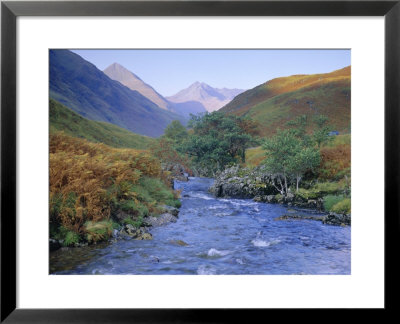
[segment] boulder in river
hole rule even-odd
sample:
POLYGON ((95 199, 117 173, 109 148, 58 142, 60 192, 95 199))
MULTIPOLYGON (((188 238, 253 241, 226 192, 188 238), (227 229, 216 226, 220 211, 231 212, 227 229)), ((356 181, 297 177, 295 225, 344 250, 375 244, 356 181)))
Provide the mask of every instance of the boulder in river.
POLYGON ((177 221, 177 217, 169 213, 164 213, 158 216, 150 216, 145 218, 144 221, 144 225, 147 226, 154 226, 152 227, 161 226, 172 222, 176 222, 177 221))
POLYGON ((273 186, 271 179, 271 175, 266 172, 262 167, 257 167, 253 169, 245 168, 241 168, 238 166, 234 166, 223 171, 215 178, 214 184, 210 187, 209 192, 217 197, 240 198, 244 198, 263 197, 267 195, 276 194, 276 190, 273 186))
POLYGON ((313 220, 320 221, 324 224, 340 226, 346 226, 351 225, 351 215, 339 214, 334 213, 330 213, 327 215, 304 215, 292 213, 288 214, 285 214, 274 219, 275 220, 313 220))

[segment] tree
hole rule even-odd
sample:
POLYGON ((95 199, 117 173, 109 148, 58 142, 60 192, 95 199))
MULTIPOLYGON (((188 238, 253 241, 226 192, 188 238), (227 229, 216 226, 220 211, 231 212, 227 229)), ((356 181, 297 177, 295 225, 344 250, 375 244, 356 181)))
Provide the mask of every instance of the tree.
POLYGON ((192 130, 185 141, 180 146, 179 150, 193 157, 193 161, 198 168, 202 170, 200 173, 213 175, 217 171, 224 169, 230 163, 245 162, 245 151, 253 139, 246 129, 251 123, 243 121, 243 118, 235 116, 227 116, 220 112, 214 112, 199 116, 193 116, 188 125, 192 130))
POLYGON ((265 165, 268 171, 275 175, 274 185, 276 189, 280 191, 282 195, 287 194, 289 184, 294 180, 296 184, 296 191, 298 191, 300 182, 306 172, 310 170, 313 171, 320 165, 320 153, 319 148, 322 142, 326 140, 324 136, 328 136, 324 126, 328 119, 324 117, 316 119, 318 128, 311 137, 306 134, 307 117, 304 115, 298 117, 294 120, 287 123, 288 126, 294 126, 292 128, 277 132, 275 136, 265 141, 263 148, 267 151, 266 156, 265 165), (312 139, 316 140, 313 143, 312 139))
POLYGON ((313 147, 302 147, 293 157, 289 162, 289 173, 295 177, 296 181, 296 192, 298 192, 300 182, 304 174, 309 170, 313 171, 319 166, 321 161, 320 154, 319 150, 313 147))
POLYGON ((178 120, 173 120, 167 127, 164 132, 164 137, 171 140, 176 144, 181 142, 188 137, 188 133, 186 129, 178 120))
POLYGON ((265 141, 263 147, 266 151, 267 158, 265 161, 265 166, 268 171, 275 175, 275 179, 276 183, 274 183, 275 188, 283 195, 287 194, 291 174, 295 163, 294 159, 301 149, 300 141, 291 130, 278 131, 278 132, 275 136, 265 141))
POLYGON ((316 115, 318 116, 314 116, 313 121, 316 126, 316 128, 312 136, 318 147, 320 148, 322 144, 330 140, 332 138, 328 135, 331 130, 331 129, 328 125, 328 117, 324 115, 316 115))

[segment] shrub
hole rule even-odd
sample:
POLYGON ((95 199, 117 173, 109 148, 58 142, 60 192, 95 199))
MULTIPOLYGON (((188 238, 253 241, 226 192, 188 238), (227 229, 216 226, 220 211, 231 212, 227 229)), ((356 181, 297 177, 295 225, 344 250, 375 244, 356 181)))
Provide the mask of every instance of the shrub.
POLYGON ((64 246, 71 246, 80 241, 80 237, 77 233, 70 231, 68 231, 65 236, 63 243, 64 246))
POLYGON ((295 193, 295 195, 301 198, 301 199, 306 201, 310 199, 317 199, 319 196, 319 192, 318 192, 313 189, 309 189, 299 188, 298 192, 295 193))
POLYGON ((89 242, 95 242, 106 239, 111 235, 113 228, 118 228, 118 224, 112 222, 111 217, 122 211, 132 216, 135 226, 141 226, 143 218, 151 213, 159 213, 157 205, 170 204, 176 206, 181 205, 176 195, 160 178, 162 174, 159 160, 142 151, 130 149, 117 149, 101 144, 91 143, 85 140, 70 137, 60 133, 50 134, 50 227, 52 237, 65 240, 67 244, 71 245, 84 238, 89 242))
POLYGON ((178 199, 169 199, 171 200, 167 200, 165 203, 166 205, 171 206, 176 208, 180 208, 181 206, 181 201, 178 199))
POLYGON ((332 212, 346 214, 350 214, 351 212, 351 200, 350 198, 346 198, 341 201, 335 204, 331 209, 332 212))
POLYGON ((332 207, 336 204, 345 199, 344 196, 340 195, 328 195, 324 197, 324 209, 327 211, 331 211, 332 207))
POLYGON ((87 221, 98 222, 109 219, 113 206, 118 205, 120 200, 132 199, 135 195, 132 191, 132 186, 137 183, 141 176, 155 177, 160 175, 161 169, 159 161, 145 152, 132 149, 116 149, 103 144, 91 143, 85 140, 67 136, 62 133, 50 134, 50 203, 49 210, 52 223, 56 223, 76 233, 81 234, 85 232, 84 225, 87 221))
POLYGON ((113 228, 113 224, 112 221, 106 221, 94 222, 90 221, 85 223, 86 240, 89 242, 96 242, 104 240, 108 238, 112 233, 113 228))

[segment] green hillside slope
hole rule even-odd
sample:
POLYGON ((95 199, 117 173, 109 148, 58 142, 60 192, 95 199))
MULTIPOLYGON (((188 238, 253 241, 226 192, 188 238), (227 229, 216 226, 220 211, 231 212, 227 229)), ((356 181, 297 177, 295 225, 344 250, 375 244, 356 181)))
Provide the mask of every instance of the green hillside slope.
POLYGON ((113 147, 118 148, 146 149, 155 141, 152 138, 136 134, 124 129, 109 123, 93 121, 86 119, 54 100, 50 99, 49 104, 50 132, 61 131, 68 135, 85 139, 92 142, 100 142, 113 147))
POLYGON ((342 133, 346 133, 350 132, 351 109, 351 67, 347 67, 340 70, 325 74, 303 75, 296 75, 274 79, 245 92, 239 95, 227 105, 220 110, 229 114, 244 115, 248 116, 257 121, 261 124, 261 131, 262 135, 267 136, 276 132, 277 128, 284 128, 287 121, 291 120, 300 115, 306 115, 310 116, 322 114, 328 116, 330 125, 336 130, 342 133))
POLYGON ((50 50, 50 97, 65 105, 82 116, 92 120, 108 122, 138 134, 154 137, 161 136, 165 128, 174 120, 179 120, 183 123, 187 122, 184 117, 162 109, 138 92, 130 89, 118 82, 111 79, 92 64, 84 60, 78 55, 67 50, 50 50))

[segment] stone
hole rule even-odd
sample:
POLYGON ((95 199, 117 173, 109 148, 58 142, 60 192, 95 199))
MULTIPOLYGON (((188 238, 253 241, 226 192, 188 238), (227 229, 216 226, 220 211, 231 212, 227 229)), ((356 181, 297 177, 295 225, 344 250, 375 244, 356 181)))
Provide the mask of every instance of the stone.
POLYGON ((171 240, 170 243, 174 245, 183 246, 188 246, 188 244, 182 240, 171 240))
POLYGON ((167 212, 173 215, 173 216, 178 217, 179 211, 180 210, 176 208, 171 206, 165 205, 163 205, 162 208, 167 212))
POLYGON ((54 239, 51 239, 50 237, 49 242, 49 246, 50 252, 52 252, 57 250, 61 248, 61 246, 60 242, 54 239))

